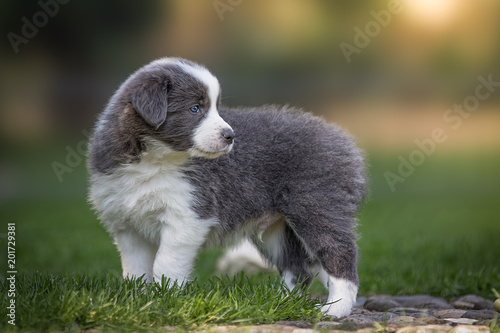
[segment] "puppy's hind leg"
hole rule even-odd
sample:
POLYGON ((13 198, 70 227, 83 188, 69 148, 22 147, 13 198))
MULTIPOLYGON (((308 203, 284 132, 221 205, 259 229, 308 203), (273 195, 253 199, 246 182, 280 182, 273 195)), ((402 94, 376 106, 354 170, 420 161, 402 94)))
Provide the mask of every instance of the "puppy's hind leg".
MULTIPOLYGON (((339 318, 349 315, 356 300, 358 288, 356 235, 350 226, 351 223, 340 220, 330 220, 321 215, 312 213, 303 218, 296 215, 287 217, 291 227, 308 250, 319 262, 321 266, 317 271, 321 280, 327 286, 329 293, 327 303, 322 309, 327 315, 331 315, 339 318)), ((310 270, 315 270, 312 266, 310 270)))
POLYGON ((123 278, 137 278, 144 276, 145 281, 149 282, 153 282, 153 264, 157 248, 157 247, 147 241, 135 231, 131 230, 119 231, 114 236, 117 247, 120 253, 123 273, 123 278))
POLYGON ((263 234, 262 241, 254 240, 254 243, 258 248, 266 259, 277 267, 283 280, 290 291, 298 285, 304 287, 308 285, 312 281, 312 277, 308 269, 311 264, 312 259, 306 251, 302 243, 297 237, 291 228, 285 223, 284 218, 275 224, 263 234))

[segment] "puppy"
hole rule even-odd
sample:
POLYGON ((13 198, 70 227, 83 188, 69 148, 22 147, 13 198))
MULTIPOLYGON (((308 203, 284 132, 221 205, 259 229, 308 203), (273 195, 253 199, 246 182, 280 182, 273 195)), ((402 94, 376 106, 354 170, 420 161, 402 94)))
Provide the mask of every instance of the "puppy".
POLYGON ((271 272, 275 271, 275 268, 267 262, 256 248, 248 239, 243 239, 240 244, 235 244, 226 250, 224 254, 218 258, 216 265, 218 274, 222 274, 232 276, 236 275, 239 272, 244 272, 250 274, 256 274, 262 272, 271 272))
POLYGON ((218 81, 206 68, 192 62, 177 58, 164 58, 152 62, 136 71, 119 87, 98 119, 89 147, 90 199, 103 224, 113 237, 121 256, 123 276, 133 278, 144 276, 149 281, 161 281, 163 276, 180 283, 188 280, 197 254, 202 246, 232 243, 245 237, 254 244, 266 260, 275 265, 289 288, 309 283, 315 275, 329 290, 328 303, 322 309, 326 314, 341 317, 348 315, 355 301, 358 288, 356 235, 354 231, 358 206, 364 197, 366 185, 362 153, 347 134, 337 127, 311 115, 289 107, 231 108, 220 105, 221 93, 218 81))

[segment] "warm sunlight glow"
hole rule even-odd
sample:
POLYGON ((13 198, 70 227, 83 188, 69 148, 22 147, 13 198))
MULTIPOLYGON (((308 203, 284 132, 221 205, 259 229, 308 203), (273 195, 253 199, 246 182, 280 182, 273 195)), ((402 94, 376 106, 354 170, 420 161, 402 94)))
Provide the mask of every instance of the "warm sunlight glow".
POLYGON ((405 9, 405 13, 409 19, 413 20, 417 24, 431 28, 445 28, 449 26, 456 17, 460 5, 460 1, 452 0, 405 0, 404 5, 405 9))

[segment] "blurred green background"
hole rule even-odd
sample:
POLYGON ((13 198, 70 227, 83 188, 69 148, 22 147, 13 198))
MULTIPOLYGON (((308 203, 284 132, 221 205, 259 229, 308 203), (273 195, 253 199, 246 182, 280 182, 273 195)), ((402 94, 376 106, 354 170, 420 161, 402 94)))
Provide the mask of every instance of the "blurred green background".
MULTIPOLYGON (((350 131, 368 154, 371 195, 359 216, 361 292, 404 294, 424 292, 448 296, 474 292, 491 298, 491 287, 500 288, 500 87, 496 87, 466 118, 451 109, 475 94, 479 76, 500 82, 500 2, 491 0, 405 0, 399 1, 255 0, 82 1, 5 1, 0 4, 0 27, 3 35, 0 53, 0 225, 0 274, 5 275, 7 222, 17 222, 17 268, 20 273, 45 272, 59 274, 120 272, 118 253, 86 202, 85 142, 95 120, 114 90, 132 71, 155 58, 178 55, 204 64, 220 79, 225 105, 292 104, 318 114, 350 131), (420 153, 415 141, 428 142, 437 127, 445 133, 446 141, 435 144, 431 154, 420 153), (414 162, 412 175, 401 177, 401 160, 414 162), (405 180, 390 184, 388 172, 405 180), (446 115, 460 116, 460 124, 454 122, 446 121, 446 115), (357 50, 346 57, 346 47, 357 50)), ((217 250, 205 253, 196 273, 201 280, 214 273, 217 250)))

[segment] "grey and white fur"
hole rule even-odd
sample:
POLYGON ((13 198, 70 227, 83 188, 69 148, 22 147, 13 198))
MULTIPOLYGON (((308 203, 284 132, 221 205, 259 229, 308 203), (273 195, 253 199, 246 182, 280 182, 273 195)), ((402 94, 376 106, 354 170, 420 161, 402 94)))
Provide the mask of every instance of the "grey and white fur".
POLYGON ((275 265, 289 288, 308 282, 315 276, 329 289, 328 303, 322 308, 326 314, 341 317, 349 314, 355 301, 358 288, 356 232, 356 213, 366 191, 363 156, 349 135, 337 127, 298 109, 270 105, 257 108, 232 108, 219 105, 221 92, 218 81, 205 67, 180 58, 163 58, 144 66, 133 74, 119 87, 98 119, 89 147, 90 199, 102 222, 114 239, 120 253, 124 277, 144 277, 149 281, 161 281, 163 276, 179 282, 188 280, 197 254, 202 246, 234 243, 243 238, 248 238, 271 264, 275 265))

